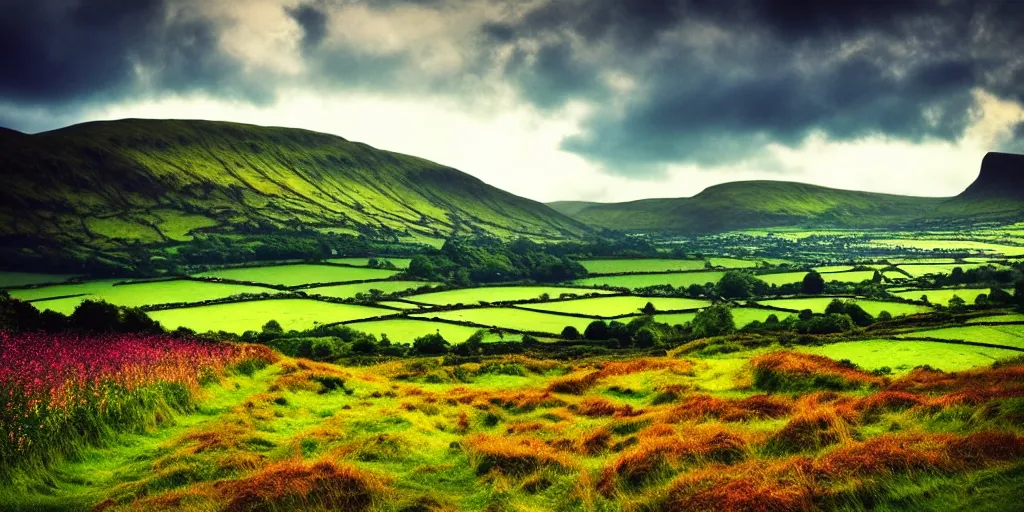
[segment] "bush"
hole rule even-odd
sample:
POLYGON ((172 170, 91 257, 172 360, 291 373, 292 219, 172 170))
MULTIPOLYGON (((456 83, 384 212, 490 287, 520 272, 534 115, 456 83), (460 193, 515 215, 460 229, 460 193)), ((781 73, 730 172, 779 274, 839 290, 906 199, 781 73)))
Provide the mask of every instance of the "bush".
POLYGON ((577 328, 573 326, 566 326, 562 331, 560 335, 561 338, 567 340, 579 340, 581 337, 581 335, 577 328))
POLYGON ((428 334, 415 339, 413 343, 413 351, 418 354, 425 355, 441 355, 447 353, 451 344, 443 338, 438 332, 434 334, 428 334))
POLYGON ((728 306, 717 304, 704 309, 698 312, 692 322, 693 336, 699 338, 717 336, 727 334, 735 330, 734 322, 730 308, 728 306))
POLYGON ((608 326, 603 320, 596 320, 587 325, 584 333, 584 337, 586 340, 597 341, 602 341, 610 338, 608 326))

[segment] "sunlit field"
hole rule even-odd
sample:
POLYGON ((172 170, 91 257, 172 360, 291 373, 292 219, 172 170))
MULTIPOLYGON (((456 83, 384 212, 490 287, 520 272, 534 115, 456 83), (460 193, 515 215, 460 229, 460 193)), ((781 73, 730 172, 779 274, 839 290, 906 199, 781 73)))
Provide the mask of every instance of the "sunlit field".
POLYGON ((69 328, 86 321, 78 306, 85 301, 104 300, 150 316, 165 333, 11 332, 0 337, 0 392, 11 398, 1 415, 0 508, 15 510, 328 510, 377 511, 532 510, 626 511, 663 510, 950 510, 1013 510, 1019 503, 1024 446, 1024 316, 1012 308, 1012 283, 990 284, 1015 266, 943 258, 796 261, 765 257, 713 257, 583 260, 583 276, 554 283, 471 284, 413 274, 411 258, 343 258, 330 265, 307 263, 193 271, 187 277, 127 284, 113 278, 61 284, 70 275, 11 275, 4 285, 11 296, 66 315, 69 328), (808 288, 810 270, 820 273, 820 289, 808 288), (377 268, 387 259, 396 269, 377 268))

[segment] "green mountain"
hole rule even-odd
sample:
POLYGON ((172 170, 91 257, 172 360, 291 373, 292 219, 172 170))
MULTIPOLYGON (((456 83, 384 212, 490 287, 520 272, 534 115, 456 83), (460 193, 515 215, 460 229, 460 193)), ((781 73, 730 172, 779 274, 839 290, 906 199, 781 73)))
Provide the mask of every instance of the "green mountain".
POLYGON ((86 123, 31 136, 8 130, 0 131, 0 158, 5 182, 0 191, 0 246, 7 256, 42 257, 68 253, 116 255, 145 246, 167 247, 190 241, 198 233, 265 234, 283 233, 366 234, 378 240, 437 242, 450 235, 487 233, 503 238, 523 236, 542 240, 573 238, 589 231, 585 226, 539 203, 502 191, 460 171, 419 158, 381 150, 335 136, 303 130, 203 121, 129 119, 119 121, 86 123))
POLYGON ((843 190, 792 182, 766 181, 736 182, 713 186, 690 198, 650 199, 619 203, 590 203, 574 201, 548 203, 552 208, 594 227, 631 231, 653 231, 678 234, 705 233, 742 229, 793 226, 865 229, 895 227, 922 227, 938 224, 967 224, 984 221, 1017 220, 1024 218, 1024 156, 990 153, 984 160, 978 179, 963 193, 953 198, 926 198, 843 190))

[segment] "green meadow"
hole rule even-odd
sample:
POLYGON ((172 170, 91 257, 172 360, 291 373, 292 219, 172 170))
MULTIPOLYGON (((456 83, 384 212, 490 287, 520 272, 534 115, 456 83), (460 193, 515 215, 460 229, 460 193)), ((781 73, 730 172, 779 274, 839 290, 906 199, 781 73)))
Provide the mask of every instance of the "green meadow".
MULTIPOLYGON (((382 334, 386 334, 387 338, 393 342, 410 343, 417 338, 430 334, 438 333, 451 343, 461 343, 477 332, 479 328, 440 322, 434 322, 426 320, 404 319, 393 319, 389 320, 358 322, 345 324, 354 329, 373 335, 380 339, 382 334)), ((496 335, 489 334, 484 338, 498 339, 496 335)))
MULTIPOLYGON (((332 258, 325 261, 332 263, 337 263, 358 266, 368 266, 371 258, 332 258)), ((398 269, 403 269, 408 268, 412 258, 383 257, 378 258, 372 258, 380 262, 388 261, 398 269)))
POLYGON ((1024 348, 1024 325, 998 325, 994 326, 982 325, 972 325, 963 327, 950 327, 928 330, 916 331, 899 335, 902 338, 931 338, 995 344, 1009 347, 1024 348))
POLYGON ((230 297, 241 294, 277 294, 277 290, 253 286, 183 280, 144 282, 114 286, 115 280, 102 280, 75 284, 60 285, 10 291, 12 297, 27 300, 36 300, 35 304, 38 309, 49 309, 68 314, 83 300, 102 300, 119 305, 133 307, 178 303, 199 302, 230 297), (51 297, 58 297, 68 295, 80 295, 82 296, 53 300, 39 300, 51 297))
POLYGON ((866 370, 875 370, 885 367, 892 369, 895 374, 903 374, 918 366, 927 365, 949 372, 961 371, 973 368, 989 365, 996 361, 1016 357, 1021 353, 1011 350, 920 341, 902 340, 873 339, 867 340, 849 341, 814 347, 801 347, 799 351, 828 357, 837 360, 848 360, 866 370))
POLYGON ((913 264, 907 264, 899 265, 899 269, 907 273, 912 277, 918 277, 936 274, 951 274, 955 268, 960 268, 965 271, 985 266, 985 264, 978 263, 974 264, 965 264, 949 264, 931 265, 921 264, 917 265, 913 264))
POLYGON ((660 272, 681 271, 700 270, 705 268, 705 260, 650 259, 611 259, 609 260, 581 260, 580 264, 584 266, 588 273, 593 275, 627 273, 660 272))
POLYGON ((634 289, 662 285, 670 285, 676 288, 685 288, 694 284, 703 286, 707 283, 717 283, 725 273, 717 270, 707 272, 694 272, 638 275, 618 276, 602 276, 585 278, 574 281, 575 286, 607 286, 634 289))
POLYGON ((339 298, 349 298, 354 297, 359 294, 370 294, 372 290, 377 290, 386 295, 388 294, 399 293, 420 288, 426 286, 432 287, 441 285, 435 282, 410 281, 386 280, 381 281, 325 286, 321 287, 305 288, 302 291, 310 295, 320 295, 339 298))
POLYGON ((367 280, 386 279, 398 273, 398 271, 381 269, 345 267, 340 266, 303 264, 223 269, 198 273, 196 277, 206 277, 292 287, 315 283, 329 283, 367 280))
POLYGON ((485 287, 458 289, 414 295, 406 297, 407 300, 428 304, 443 305, 464 304, 471 305, 485 302, 489 303, 534 300, 538 299, 545 295, 551 298, 557 298, 563 294, 578 296, 593 294, 604 294, 610 292, 594 289, 548 286, 491 286, 485 287))
POLYGON ((259 331, 269 320, 275 320, 286 330, 303 330, 310 329, 319 324, 334 323, 394 314, 393 310, 358 305, 329 303, 304 299, 273 299, 222 304, 191 308, 174 309, 151 312, 150 317, 159 322, 166 328, 172 330, 182 326, 198 332, 223 331, 239 334, 249 330, 259 331))
POLYGON ((929 302, 933 304, 947 305, 952 298, 956 296, 962 299, 968 304, 974 304, 979 295, 987 295, 991 290, 986 288, 981 289, 958 288, 954 289, 921 289, 907 290, 896 292, 889 292, 893 295, 903 298, 913 300, 918 300, 923 296, 927 296, 929 302))
MULTIPOLYGON (((853 299, 856 303, 873 316, 877 316, 881 311, 887 311, 894 316, 922 313, 932 311, 929 307, 903 303, 862 299, 853 299)), ((833 298, 829 297, 821 297, 819 298, 806 298, 759 300, 759 304, 766 306, 799 311, 808 309, 816 313, 823 313, 833 298)))
POLYGON ((414 317, 427 319, 436 318, 447 320, 472 323, 484 328, 496 327, 506 329, 554 334, 559 334, 567 326, 575 326, 581 333, 592 320, 585 318, 536 312, 516 308, 486 307, 478 308, 413 314, 414 317))
POLYGON ((577 314, 607 317, 639 314, 646 304, 650 303, 659 311, 683 310, 701 308, 711 305, 708 301, 683 298, 630 296, 617 296, 613 297, 604 297, 590 298, 525 305, 527 308, 560 313, 577 314))

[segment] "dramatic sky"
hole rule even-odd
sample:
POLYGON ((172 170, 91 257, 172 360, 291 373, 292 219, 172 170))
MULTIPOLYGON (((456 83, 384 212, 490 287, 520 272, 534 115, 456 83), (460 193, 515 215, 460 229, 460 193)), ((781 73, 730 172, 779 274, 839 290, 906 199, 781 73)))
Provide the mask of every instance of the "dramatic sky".
POLYGON ((0 125, 34 133, 88 120, 134 117, 211 119, 308 128, 431 159, 463 170, 497 186, 537 200, 576 199, 606 201, 693 195, 711 184, 748 179, 794 180, 843 188, 932 196, 955 195, 974 179, 986 150, 1024 151, 1024 1, 914 0, 841 1, 777 0, 0 0, 0 125))

